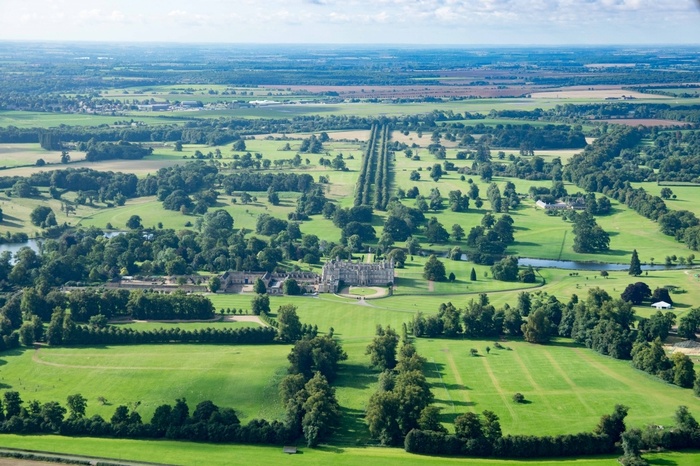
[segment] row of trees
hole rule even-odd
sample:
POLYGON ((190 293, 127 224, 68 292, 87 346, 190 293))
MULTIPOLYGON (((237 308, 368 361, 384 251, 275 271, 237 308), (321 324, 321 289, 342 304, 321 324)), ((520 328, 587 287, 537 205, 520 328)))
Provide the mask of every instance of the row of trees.
POLYGON ((361 167, 355 190, 354 207, 363 205, 367 206, 371 205, 370 199, 371 193, 371 186, 374 176, 379 141, 378 143, 380 128, 379 123, 374 123, 372 126, 370 137, 363 155, 361 167))
POLYGON ((290 364, 288 370, 289 374, 280 382, 280 395, 285 408, 285 424, 294 438, 303 435, 309 447, 313 447, 329 436, 340 423, 340 408, 335 395, 335 389, 329 384, 336 378, 339 368, 339 362, 347 359, 347 355, 337 341, 332 338, 332 330, 329 334, 312 338, 304 338, 296 342, 288 357, 290 364))
POLYGON ((173 405, 165 404, 158 406, 149 422, 144 422, 138 411, 125 405, 118 406, 109 421, 98 415, 86 417, 87 400, 80 394, 68 396, 66 408, 56 401, 42 403, 31 401, 25 404, 18 392, 8 391, 3 394, 0 410, 0 433, 31 434, 45 433, 76 436, 157 439, 161 438, 222 443, 283 444, 295 438, 283 422, 254 419, 244 426, 232 408, 221 408, 209 400, 198 403, 192 412, 184 398, 177 399, 173 405))
POLYGON ((467 413, 456 417, 454 422, 455 434, 448 434, 444 431, 423 429, 411 431, 406 437, 404 447, 407 452, 423 454, 461 455, 504 458, 530 458, 563 457, 609 454, 615 450, 615 444, 620 441, 626 429, 624 421, 628 411, 628 407, 617 405, 612 414, 603 416, 593 432, 587 432, 554 436, 514 435, 502 435, 498 416, 490 411, 483 411, 482 417, 475 413, 467 413))
POLYGON ((437 314, 425 316, 422 312, 418 312, 412 322, 412 331, 414 336, 432 338, 443 335, 448 338, 455 338, 462 335, 471 338, 481 338, 496 337, 503 334, 513 336, 522 335, 523 317, 519 309, 509 307, 497 310, 494 306, 490 304, 486 294, 480 294, 478 300, 470 300, 464 308, 457 308, 450 302, 440 304, 437 314))
POLYGON ((370 357, 371 363, 374 368, 381 370, 378 389, 370 398, 366 410, 365 419, 372 437, 380 441, 384 445, 399 445, 407 434, 414 428, 437 429, 442 427, 439 421, 439 409, 430 405, 434 397, 422 371, 425 359, 417 354, 415 347, 408 341, 405 326, 402 345, 397 358, 398 334, 392 329, 378 326, 375 338, 368 346, 366 352, 370 357))
POLYGON ((393 153, 389 149, 389 138, 391 129, 388 125, 384 125, 381 130, 382 134, 378 158, 378 164, 374 178, 374 186, 375 196, 374 207, 378 210, 386 210, 390 197, 390 189, 391 185, 389 176, 391 172, 390 168, 391 160, 393 153))

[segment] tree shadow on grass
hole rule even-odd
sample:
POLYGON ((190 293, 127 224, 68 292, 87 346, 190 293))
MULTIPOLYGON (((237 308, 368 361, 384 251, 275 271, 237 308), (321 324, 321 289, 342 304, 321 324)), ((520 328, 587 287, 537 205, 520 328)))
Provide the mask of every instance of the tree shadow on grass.
POLYGON ((426 285, 425 287, 426 281, 423 279, 419 279, 400 277, 396 279, 395 285, 400 289, 403 288, 411 289, 413 288, 426 290, 426 285))
MULTIPOLYGON (((457 417, 467 412, 467 409, 464 409, 459 412, 441 412, 439 417, 440 423, 448 424, 452 425, 457 417)), ((476 406, 476 403, 472 403, 467 406, 476 406)), ((455 407, 457 404, 455 402, 455 407)))
POLYGON ((337 380, 332 384, 337 387, 346 387, 361 390, 367 389, 372 383, 376 382, 378 374, 367 367, 362 365, 348 364, 342 364, 337 380))
POLYGON ((583 348, 583 346, 579 344, 572 340, 565 340, 561 339, 563 340, 557 340, 551 341, 545 345, 543 346, 554 346, 558 347, 577 348, 583 348))
POLYGON ((675 461, 667 459, 661 458, 658 458, 654 459, 647 459, 647 461, 649 465, 670 466, 676 465, 679 464, 675 461))
POLYGON ((450 400, 440 399, 435 399, 434 402, 443 404, 447 406, 464 407, 471 407, 476 405, 476 403, 474 402, 461 401, 457 400, 453 400, 449 399, 450 400))
POLYGON ((616 249, 610 249, 610 250, 603 253, 607 256, 625 256, 629 254, 629 252, 624 250, 616 249))
MULTIPOLYGON (((369 431, 364 419, 365 413, 361 410, 341 407, 341 420, 339 429, 335 433, 333 437, 333 444, 347 444, 359 445, 363 443, 363 439, 367 440, 369 437, 369 431)), ((327 451, 342 453, 343 449, 337 449, 340 451, 329 450, 327 451)))
POLYGON ((448 390, 472 390, 471 388, 465 385, 453 384, 437 384, 438 387, 443 387, 443 386, 448 390))

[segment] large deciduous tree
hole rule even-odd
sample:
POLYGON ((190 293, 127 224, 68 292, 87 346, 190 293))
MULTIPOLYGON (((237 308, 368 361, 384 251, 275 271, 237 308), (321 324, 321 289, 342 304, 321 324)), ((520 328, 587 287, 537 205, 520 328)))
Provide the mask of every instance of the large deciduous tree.
POLYGON ((423 276, 426 280, 439 281, 444 281, 446 278, 446 273, 445 268, 443 263, 437 259, 435 255, 431 255, 428 260, 424 266, 423 276))

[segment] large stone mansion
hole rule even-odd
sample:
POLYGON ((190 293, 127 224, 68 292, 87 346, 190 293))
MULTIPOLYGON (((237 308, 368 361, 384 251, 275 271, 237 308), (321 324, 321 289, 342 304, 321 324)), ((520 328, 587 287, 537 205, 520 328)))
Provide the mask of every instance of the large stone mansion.
POLYGON ((339 260, 333 260, 326 263, 322 270, 322 274, 319 286, 319 292, 338 292, 341 285, 360 286, 379 286, 384 287, 394 282, 394 264, 393 260, 370 263, 364 263, 339 260))

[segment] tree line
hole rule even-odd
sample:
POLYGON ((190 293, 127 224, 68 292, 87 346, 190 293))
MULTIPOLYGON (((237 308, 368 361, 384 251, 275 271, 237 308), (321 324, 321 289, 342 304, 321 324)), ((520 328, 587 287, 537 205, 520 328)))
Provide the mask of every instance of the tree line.
POLYGON ((293 439, 288 428, 280 421, 252 420, 243 426, 232 408, 221 408, 209 400, 199 402, 191 413, 185 398, 179 398, 173 405, 165 404, 158 406, 149 422, 145 422, 136 409, 125 405, 117 406, 109 421, 98 415, 86 416, 87 400, 80 394, 68 396, 65 407, 55 400, 42 403, 33 400, 25 404, 17 391, 5 391, 0 406, 0 432, 16 434, 57 434, 65 436, 79 436, 148 439, 164 439, 230 443, 269 444, 281 445, 293 439))

